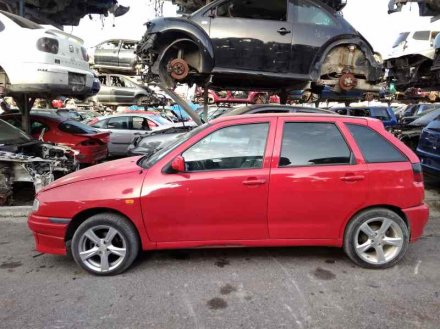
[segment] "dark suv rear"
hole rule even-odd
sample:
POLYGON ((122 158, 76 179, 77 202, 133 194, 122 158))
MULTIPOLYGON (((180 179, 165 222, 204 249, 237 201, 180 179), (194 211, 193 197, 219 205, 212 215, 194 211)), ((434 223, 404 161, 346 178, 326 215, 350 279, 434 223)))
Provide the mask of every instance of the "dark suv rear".
POLYGON ((422 132, 417 150, 417 153, 420 157, 423 169, 426 172, 440 177, 440 114, 436 119, 429 124, 422 132))

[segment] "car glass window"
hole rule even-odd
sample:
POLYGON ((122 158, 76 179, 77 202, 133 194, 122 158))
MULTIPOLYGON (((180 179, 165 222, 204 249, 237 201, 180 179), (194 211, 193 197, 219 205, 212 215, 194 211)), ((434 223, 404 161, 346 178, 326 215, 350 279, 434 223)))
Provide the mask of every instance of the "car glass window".
POLYGON ((302 24, 309 24, 327 26, 336 26, 337 24, 335 20, 326 10, 314 3, 304 0, 293 0, 293 5, 295 10, 296 16, 295 22, 302 24))
POLYGON ((122 43, 122 47, 121 48, 125 50, 132 50, 134 51, 136 44, 137 43, 133 42, 126 41, 122 43))
POLYGON ((135 130, 151 130, 149 123, 149 120, 145 119, 147 118, 138 117, 134 117, 132 118, 133 122, 132 123, 134 131, 135 130))
POLYGON ((419 31, 414 33, 413 38, 415 40, 422 40, 426 41, 430 39, 430 31, 419 31))
POLYGON ((349 115, 348 109, 342 108, 341 109, 337 109, 333 110, 338 114, 343 115, 349 115))
POLYGON ((212 133, 194 145, 183 153, 188 171, 221 170, 238 169, 263 168, 263 159, 269 127, 269 123, 260 123, 256 124, 239 125, 223 128, 212 133))
POLYGON ((132 82, 130 80, 123 78, 125 79, 122 79, 118 77, 123 83, 124 87, 129 88, 136 88, 136 85, 132 82))
POLYGON ((397 39, 393 45, 393 48, 395 48, 399 46, 402 42, 406 41, 410 33, 408 32, 403 32, 405 33, 400 33, 397 39))
POLYGON ((97 132, 96 130, 91 127, 84 124, 83 123, 71 120, 70 120, 62 122, 59 126, 59 129, 64 132, 72 134, 93 134, 97 132))
POLYGON ((247 112, 250 114, 260 114, 277 113, 289 113, 289 110, 287 109, 264 109, 258 110, 258 109, 253 111, 247 112))
POLYGON ((241 0, 231 0, 220 5, 217 9, 217 16, 222 17, 238 18, 257 19, 265 20, 286 21, 287 19, 287 0, 273 0, 269 1, 265 0, 249 0, 245 1, 241 0))
POLYGON ((97 49, 104 50, 113 50, 118 48, 119 46, 119 41, 117 40, 113 41, 109 41, 97 46, 97 49))
POLYGON ((351 152, 336 125, 332 123, 304 123, 297 122, 293 123, 285 123, 284 128, 281 155, 279 167, 294 166, 302 166, 350 164, 351 160, 351 152))
POLYGON ((387 109, 388 108, 375 108, 371 110, 371 117, 384 121, 391 119, 387 109))
POLYGON ((111 76, 110 78, 111 86, 114 87, 126 87, 125 82, 124 80, 117 76, 111 76))
POLYGON ((407 161, 406 157, 393 145, 378 133, 368 127, 352 124, 347 124, 347 126, 360 149, 367 163, 376 163, 399 162, 407 161))
POLYGON ((16 128, 11 124, 19 122, 12 119, 7 119, 8 123, 2 120, 0 120, 0 144, 6 145, 17 144, 28 142, 32 139, 22 131, 16 128))
POLYGON ((0 12, 19 26, 23 28, 32 29, 40 29, 44 28, 42 26, 31 21, 27 19, 10 13, 5 11, 0 11, 0 12))
POLYGON ((120 117, 114 117, 109 119, 108 121, 107 128, 110 129, 117 129, 128 130, 129 128, 129 117, 122 116, 120 117))
POLYGON ((2 32, 5 28, 4 24, 0 21, 0 32, 2 32))
POLYGON ((150 127, 159 127, 157 126, 159 125, 154 122, 150 120, 148 120, 148 125, 149 123, 150 127))
POLYGON ((31 124, 31 133, 32 135, 41 134, 41 133, 43 130, 44 129, 46 133, 49 129, 49 127, 45 124, 41 122, 36 121, 32 121, 31 124))
POLYGON ((92 124, 91 126, 95 128, 107 128, 107 123, 108 119, 105 119, 98 121, 92 124))
POLYGON ((353 108, 350 110, 350 114, 351 116, 362 117, 370 117, 371 115, 371 114, 369 109, 361 108, 353 108))
POLYGON ((105 76, 99 76, 99 80, 102 85, 106 85, 107 83, 107 77, 105 76))

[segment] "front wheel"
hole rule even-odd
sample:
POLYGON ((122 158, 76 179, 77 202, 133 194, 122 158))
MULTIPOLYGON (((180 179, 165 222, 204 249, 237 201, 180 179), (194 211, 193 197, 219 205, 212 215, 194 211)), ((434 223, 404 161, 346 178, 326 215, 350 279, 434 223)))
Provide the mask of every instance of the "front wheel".
POLYGON ((364 211, 354 217, 348 225, 345 233, 344 242, 344 250, 351 260, 362 267, 376 269, 382 269, 391 267, 401 260, 405 254, 409 243, 409 231, 407 226, 403 219, 397 214, 389 209, 379 208, 364 211))
POLYGON ((71 247, 72 254, 76 263, 88 272, 97 275, 106 276, 119 274, 126 270, 134 261, 139 251, 139 243, 136 231, 132 224, 125 218, 119 215, 108 213, 103 213, 92 216, 80 225, 73 236, 71 247))

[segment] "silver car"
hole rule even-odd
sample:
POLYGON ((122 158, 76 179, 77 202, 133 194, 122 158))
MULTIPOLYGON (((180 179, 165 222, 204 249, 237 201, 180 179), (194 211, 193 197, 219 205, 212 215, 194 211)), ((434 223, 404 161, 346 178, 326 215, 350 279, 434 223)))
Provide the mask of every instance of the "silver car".
POLYGON ((93 59, 94 68, 101 72, 107 71, 108 72, 114 72, 114 71, 130 73, 136 73, 136 66, 138 62, 138 59, 134 51, 136 48, 137 42, 136 40, 116 39, 105 41, 97 45, 94 50, 93 59))
POLYGON ((106 132, 111 132, 108 147, 109 154, 115 156, 125 156, 128 152, 128 147, 132 142, 135 137, 154 131, 160 131, 174 126, 176 125, 159 115, 141 113, 123 113, 119 114, 97 118, 99 119, 91 125, 93 127, 106 132))

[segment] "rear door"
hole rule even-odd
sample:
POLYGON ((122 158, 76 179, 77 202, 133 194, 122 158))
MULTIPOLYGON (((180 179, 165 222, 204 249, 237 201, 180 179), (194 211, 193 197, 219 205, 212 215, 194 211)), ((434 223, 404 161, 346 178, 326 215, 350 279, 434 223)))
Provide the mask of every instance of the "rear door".
POLYGON ((133 68, 135 64, 136 60, 135 50, 136 46, 136 42, 135 41, 123 40, 121 44, 118 61, 119 59, 119 67, 128 68, 133 68))
POLYGON ((360 209, 366 199, 368 187, 368 174, 366 165, 360 157, 358 149, 352 143, 352 138, 348 135, 344 126, 338 123, 336 119, 324 118, 280 118, 278 123, 277 134, 272 164, 269 194, 268 212, 269 234, 271 239, 313 239, 314 245, 338 238, 342 225, 356 210, 360 209))
POLYGON ((131 117, 127 116, 118 116, 107 119, 107 126, 104 130, 110 131, 110 142, 108 145, 109 153, 115 155, 126 155, 128 147, 131 143, 133 138, 134 132, 131 128, 131 117))
POLYGON ((112 97, 115 102, 123 104, 133 104, 135 101, 135 95, 137 90, 132 82, 126 79, 122 76, 118 75, 109 75, 110 81, 111 91, 112 97))
POLYGON ((292 33, 292 24, 288 17, 288 12, 287 8, 288 0, 250 0, 246 1, 238 0, 230 0, 222 3, 217 7, 215 17, 211 19, 207 16, 206 21, 210 20, 210 37, 213 43, 216 61, 216 67, 232 69, 273 72, 287 72, 291 55, 292 33))
POLYGON ((101 44, 96 47, 94 57, 95 65, 112 66, 118 66, 118 56, 120 45, 120 40, 110 40, 101 44))

